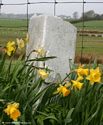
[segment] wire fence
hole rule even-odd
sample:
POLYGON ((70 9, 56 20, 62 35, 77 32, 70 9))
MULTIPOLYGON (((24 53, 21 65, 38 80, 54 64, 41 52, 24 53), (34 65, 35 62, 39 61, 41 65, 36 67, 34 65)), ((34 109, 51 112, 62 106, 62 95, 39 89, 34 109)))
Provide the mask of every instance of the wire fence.
MULTIPOLYGON (((103 29, 102 22, 103 20, 101 19, 99 25, 95 25, 94 20, 90 21, 86 21, 85 18, 85 11, 86 13, 85 7, 91 4, 102 5, 103 5, 103 2, 101 1, 91 0, 80 0, 80 1, 75 0, 74 2, 72 1, 58 1, 58 0, 43 2, 32 2, 29 0, 25 0, 25 2, 11 3, 4 3, 3 0, 1 0, 0 3, 0 17, 1 15, 0 22, 0 45, 4 45, 7 40, 14 39, 18 37, 25 37, 27 32, 28 32, 29 20, 30 16, 31 16, 29 11, 32 5, 36 5, 35 6, 39 5, 43 6, 44 4, 47 5, 52 5, 53 7, 53 14, 54 16, 58 16, 57 12, 58 8, 57 9, 58 5, 67 6, 72 5, 70 6, 74 6, 74 4, 77 4, 81 6, 82 10, 82 17, 80 21, 77 20, 77 24, 74 20, 70 22, 74 24, 73 25, 77 26, 78 32, 77 38, 76 53, 76 61, 79 62, 83 63, 84 60, 88 62, 91 58, 96 58, 102 63, 103 63, 103 59, 102 61, 103 55, 103 50, 102 52, 103 46, 103 29), (12 8, 16 7, 17 6, 21 6, 21 7, 25 6, 26 9, 25 10, 26 18, 24 15, 24 19, 9 19, 11 18, 9 14, 7 18, 2 18, 2 9, 6 7, 9 6, 12 8), (94 25, 91 24, 94 23, 94 25)), ((95 22, 97 21, 96 19, 95 22)))

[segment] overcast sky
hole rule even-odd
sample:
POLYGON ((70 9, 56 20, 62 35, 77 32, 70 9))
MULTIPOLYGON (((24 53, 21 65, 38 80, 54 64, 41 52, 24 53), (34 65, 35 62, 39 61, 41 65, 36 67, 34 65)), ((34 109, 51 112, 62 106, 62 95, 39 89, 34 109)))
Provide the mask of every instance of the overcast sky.
MULTIPOLYGON (((82 10, 82 4, 78 3, 72 3, 67 4, 57 4, 56 7, 56 14, 59 15, 64 15, 71 16, 74 14, 72 13, 76 11, 80 14, 78 15, 81 16, 82 10)), ((53 15, 53 9, 54 5, 52 4, 36 4, 34 5, 29 5, 29 13, 42 13, 46 14, 53 15)), ((18 6, 4 5, 6 6, 2 6, 1 12, 4 13, 14 13, 18 14, 22 13, 25 14, 26 12, 26 5, 18 5, 20 6, 16 5, 18 6)), ((97 13, 102 14, 103 12, 103 3, 86 3, 85 6, 85 11, 92 10, 93 10, 97 13)), ((2 0, 2 3, 7 4, 8 2, 8 4, 12 3, 16 4, 14 3, 24 3, 28 0, 2 0)), ((29 0, 29 2, 52 2, 55 0, 29 0)), ((64 1, 68 2, 73 1, 71 2, 77 1, 75 2, 80 2, 83 0, 57 0, 58 2, 61 1, 63 2, 64 1)), ((86 2, 90 1, 88 2, 92 1, 91 2, 95 1, 94 2, 98 1, 103 2, 103 0, 85 0, 86 2)))

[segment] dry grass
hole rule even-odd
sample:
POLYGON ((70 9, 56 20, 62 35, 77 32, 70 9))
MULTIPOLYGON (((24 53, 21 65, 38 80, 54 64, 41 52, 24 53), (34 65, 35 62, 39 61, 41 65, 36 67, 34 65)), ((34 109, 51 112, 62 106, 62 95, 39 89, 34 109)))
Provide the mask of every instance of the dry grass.
POLYGON ((82 58, 80 54, 77 54, 75 57, 75 63, 81 63, 86 64, 93 63, 95 61, 99 64, 103 64, 103 56, 100 56, 96 57, 95 55, 89 54, 83 54, 82 58))

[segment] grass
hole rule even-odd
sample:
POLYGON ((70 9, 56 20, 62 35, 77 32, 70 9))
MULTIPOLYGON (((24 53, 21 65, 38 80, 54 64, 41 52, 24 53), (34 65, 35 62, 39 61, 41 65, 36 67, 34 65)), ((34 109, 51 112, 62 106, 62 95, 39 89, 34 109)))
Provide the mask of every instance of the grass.
MULTIPOLYGON (((83 43, 83 52, 82 50, 83 54, 83 58, 87 58, 87 59, 89 63, 90 58, 92 57, 96 59, 101 60, 102 63, 103 61, 103 37, 87 36, 82 36, 84 37, 77 35, 76 50, 76 56, 80 58, 81 54, 82 46, 83 43), (82 44, 82 40, 83 38, 83 42, 82 44)), ((85 27, 84 30, 93 31, 102 31, 103 33, 103 26, 102 28, 103 22, 103 21, 99 20, 98 21, 96 20, 92 21, 85 21, 84 23, 85 27)), ((74 24, 76 26, 78 30, 82 30, 83 22, 78 22, 80 23, 74 24)))
POLYGON ((7 41, 10 40, 15 40, 17 38, 24 38, 26 36, 27 30, 27 21, 22 19, 0 19, 0 45, 3 45, 4 46, 7 41))
POLYGON ((27 25, 27 21, 24 19, 0 19, 0 26, 9 27, 14 27, 12 28, 17 27, 26 27, 27 25))
MULTIPOLYGON (((89 37, 85 36, 83 38, 83 44, 84 50, 88 53, 94 51, 95 51, 95 53, 101 54, 99 53, 103 54, 103 50, 102 52, 103 46, 103 39, 101 36, 100 38, 96 37, 92 37, 88 36, 89 37)), ((78 36, 77 40, 77 51, 79 51, 78 48, 81 48, 82 46, 82 36, 78 36)))
POLYGON ((99 60, 98 62, 101 63, 103 63, 103 38, 101 37, 97 37, 83 36, 83 50, 82 47, 82 36, 78 36, 77 38, 76 47, 76 60, 75 58, 76 61, 74 62, 80 62, 81 58, 80 60, 81 56, 81 49, 83 53, 83 60, 82 58, 83 62, 89 63, 91 59, 91 58, 99 60))
MULTIPOLYGON (((103 21, 101 20, 96 20, 92 21, 84 21, 84 23, 85 28, 83 29, 90 30, 103 31, 103 26, 102 28, 103 24, 103 21)), ((77 29, 82 29, 83 23, 83 22, 78 22, 80 23, 73 24, 77 27, 79 28, 77 29)))

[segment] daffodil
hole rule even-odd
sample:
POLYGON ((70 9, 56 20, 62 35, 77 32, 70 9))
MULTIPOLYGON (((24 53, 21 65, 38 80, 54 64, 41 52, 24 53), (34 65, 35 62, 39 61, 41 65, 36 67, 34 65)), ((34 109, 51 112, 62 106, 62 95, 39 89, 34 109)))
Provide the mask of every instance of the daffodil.
POLYGON ((25 40, 27 44, 28 41, 29 43, 29 34, 27 32, 25 40))
POLYGON ((8 56, 12 56, 10 55, 16 51, 16 46, 14 41, 9 41, 6 46, 5 49, 5 54, 6 52, 8 56))
POLYGON ((69 95, 70 94, 70 90, 68 89, 64 86, 62 89, 62 93, 64 97, 69 95))
POLYGON ((77 74, 80 76, 82 75, 83 76, 87 76, 89 73, 89 69, 81 67, 77 68, 79 69, 76 69, 77 74))
POLYGON ((56 93, 62 94, 64 97, 69 95, 70 94, 70 90, 66 88, 68 87, 60 85, 57 89, 56 93))
POLYGON ((24 40, 22 39, 18 39, 17 37, 16 42, 17 40, 18 49, 20 49, 24 48, 25 44, 24 40))
POLYGON ((42 48, 37 49, 37 51, 36 51, 38 55, 39 56, 43 57, 44 55, 45 57, 46 53, 45 49, 41 47, 42 48))
POLYGON ((40 70, 42 69, 38 70, 38 73, 41 78, 45 80, 47 77, 48 79, 49 74, 44 70, 40 70))
POLYGON ((79 82, 80 81, 84 79, 83 76, 79 75, 76 80, 77 81, 79 82))
POLYGON ((83 86, 83 83, 76 81, 72 80, 74 90, 75 89, 81 90, 83 86))
POLYGON ((99 67, 95 68, 97 69, 90 69, 90 75, 88 75, 86 79, 90 81, 90 84, 94 85, 92 84, 96 83, 100 83, 101 81, 101 73, 99 67))
POLYGON ((11 119, 13 119, 15 122, 18 118, 19 116, 20 118, 21 113, 18 108, 19 108, 19 103, 10 103, 8 104, 6 109, 4 109, 4 112, 8 114, 6 115, 9 115, 11 119))
POLYGON ((70 87, 71 85, 71 83, 70 82, 66 82, 64 86, 66 87, 70 87))

